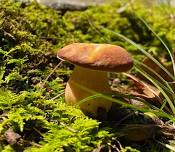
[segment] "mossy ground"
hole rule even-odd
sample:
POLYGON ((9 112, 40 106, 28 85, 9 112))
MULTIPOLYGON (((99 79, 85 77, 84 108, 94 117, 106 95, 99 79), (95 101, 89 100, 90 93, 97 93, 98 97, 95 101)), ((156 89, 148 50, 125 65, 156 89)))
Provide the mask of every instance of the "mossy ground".
MULTIPOLYGON (((165 57, 165 51, 161 44, 130 9, 126 8, 122 12, 118 12, 119 8, 123 7, 123 4, 117 3, 112 6, 107 5, 91 8, 84 11, 68 12, 60 12, 35 3, 28 4, 20 3, 15 3, 8 0, 2 0, 0 3, 0 83, 1 87, 0 94, 0 151, 6 152, 21 151, 31 152, 74 151, 90 151, 101 146, 105 146, 114 150, 116 145, 122 149, 118 142, 118 137, 115 129, 110 126, 102 125, 96 120, 89 118, 82 113, 78 108, 65 105, 63 96, 65 84, 73 66, 67 63, 62 64, 52 73, 53 69, 60 63, 56 56, 58 49, 72 42, 82 42, 109 43, 121 45, 131 52, 136 59, 142 57, 139 51, 132 46, 115 36, 102 30, 100 31, 95 27, 104 26, 111 30, 118 32, 128 37, 141 45, 154 55, 160 54, 165 57), (9 129, 11 134, 9 135, 9 129)), ((174 16, 175 10, 163 6, 150 9, 139 4, 134 7, 136 14, 142 16, 151 26, 158 35, 164 40, 172 51, 175 44, 175 37, 173 36, 175 31, 174 16), (166 10, 165 14, 162 9, 166 10)), ((154 147, 147 140, 144 147, 150 147, 143 150, 145 151, 158 148, 163 151, 158 144, 154 147)), ((142 152, 143 148, 140 144, 131 143, 125 145, 136 147, 142 152)), ((128 147, 122 151, 138 151, 128 147)))

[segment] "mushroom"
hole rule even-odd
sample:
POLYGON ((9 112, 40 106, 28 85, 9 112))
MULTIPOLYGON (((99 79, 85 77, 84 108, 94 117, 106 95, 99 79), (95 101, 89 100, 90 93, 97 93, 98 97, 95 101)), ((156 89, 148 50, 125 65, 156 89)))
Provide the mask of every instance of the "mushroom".
MULTIPOLYGON (((58 51, 57 57, 64 60, 71 62, 75 65, 73 72, 66 86, 65 93, 65 101, 72 105, 76 104, 83 99, 93 95, 96 91, 98 93, 107 94, 112 94, 110 86, 108 82, 107 72, 123 72, 127 71, 132 68, 133 64, 132 58, 126 50, 119 46, 108 44, 74 43, 64 47, 58 51), (93 92, 87 90, 93 90, 93 92)), ((102 97, 100 97, 93 99, 89 100, 80 104, 80 107, 84 113, 93 117, 97 117, 99 109, 103 109, 106 113, 111 109, 112 102, 107 100, 102 97)))

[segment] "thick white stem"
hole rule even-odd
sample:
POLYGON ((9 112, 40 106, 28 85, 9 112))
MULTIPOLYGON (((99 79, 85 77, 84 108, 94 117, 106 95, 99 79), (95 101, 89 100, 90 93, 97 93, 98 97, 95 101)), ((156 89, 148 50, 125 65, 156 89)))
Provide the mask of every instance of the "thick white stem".
MULTIPOLYGON (((82 89, 85 88, 101 93, 108 94, 109 94, 112 92, 108 83, 108 81, 107 72, 102 71, 92 70, 89 69, 76 66, 67 84, 65 91, 65 98, 66 102, 72 105, 73 105, 80 101, 81 100, 93 95, 95 93, 89 92, 88 90, 82 89), (82 85, 83 88, 81 88, 82 85)), ((89 114, 95 117, 97 116, 97 112, 98 108, 102 108, 108 112, 112 104, 111 101, 107 101, 107 100, 101 97, 99 97, 94 99, 93 99, 86 102, 80 105, 80 106, 84 113, 89 114)))

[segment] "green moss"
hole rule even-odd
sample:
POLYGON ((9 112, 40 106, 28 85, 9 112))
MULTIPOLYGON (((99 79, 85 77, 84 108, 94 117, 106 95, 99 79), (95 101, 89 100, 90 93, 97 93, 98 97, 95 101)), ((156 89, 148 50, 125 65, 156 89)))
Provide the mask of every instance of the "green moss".
POLYGON ((72 25, 74 27, 72 31, 80 41, 85 42, 108 43, 118 44, 124 47, 135 55, 141 54, 138 50, 126 42, 120 39, 116 36, 109 33, 104 32, 100 27, 101 26, 124 35, 137 43, 141 45, 150 52, 156 55, 160 53, 164 55, 166 53, 165 49, 158 39, 154 36, 137 16, 143 18, 152 28, 163 40, 168 46, 171 51, 174 47, 175 41, 174 36, 174 25, 175 26, 173 17, 175 13, 174 9, 167 6, 161 6, 147 7, 139 3, 134 2, 133 6, 123 4, 118 2, 116 5, 106 5, 98 7, 93 7, 83 12, 67 12, 63 17, 68 20, 72 25))
MULTIPOLYGON (((157 7, 149 9, 145 9, 143 5, 134 6, 135 14, 132 11, 130 7, 126 8, 124 12, 118 13, 117 11, 123 4, 118 3, 113 6, 107 5, 97 7, 93 7, 85 11, 79 12, 66 12, 63 17, 60 12, 50 9, 35 3, 32 3, 26 6, 24 4, 16 3, 12 4, 12 2, 3 0, 5 1, 1 1, 0 12, 1 21, 0 36, 1 49, 0 54, 1 62, 0 66, 6 71, 1 73, 1 83, 7 88, 14 90, 18 92, 22 90, 31 89, 36 82, 33 82, 33 79, 40 81, 46 78, 53 68, 59 62, 56 58, 56 50, 65 45, 72 42, 83 42, 106 43, 111 43, 123 46, 135 55, 141 54, 137 49, 113 35, 105 32, 103 30, 99 30, 99 26, 103 26, 115 32, 118 32, 126 36, 136 42, 144 46, 148 50, 154 54, 160 53, 165 54, 165 50, 160 43, 135 15, 136 14, 144 18, 160 37, 164 40, 171 50, 174 46, 174 24, 172 16, 175 13, 173 9, 167 10, 166 14, 162 14, 162 7, 157 7), (169 22, 166 18, 170 18, 169 22)), ((54 72, 55 76, 55 77, 59 76, 54 72)))
MULTIPOLYGON (((10 148, 19 151, 23 151, 27 146, 28 148, 24 151, 61 151, 68 148, 72 151, 81 150, 85 151, 89 151, 93 150, 96 146, 100 146, 100 145, 107 137, 111 137, 110 136, 107 130, 105 133, 103 129, 100 137, 99 123, 95 120, 87 118, 80 110, 62 103, 62 98, 55 100, 47 100, 37 96, 32 93, 24 92, 18 96, 13 93, 9 91, 1 90, 0 97, 0 109, 4 110, 1 117, 3 120, 0 125, 0 134, 3 135, 8 128, 12 128, 14 131, 22 136, 20 140, 14 145, 10 148), (6 106, 6 109, 2 108, 6 106)), ((0 141, 2 146, 2 149, 6 149, 6 144, 5 139, 0 141)))
POLYGON ((72 39, 68 36, 71 35, 66 31, 66 27, 63 22, 62 17, 58 12, 35 3, 30 4, 27 6, 23 6, 23 4, 17 3, 13 3, 10 1, 1 1, 0 12, 1 24, 0 33, 1 53, 1 68, 5 68, 5 72, 2 73, 2 78, 1 82, 4 87, 14 90, 18 92, 22 90, 26 90, 32 88, 34 83, 32 82, 34 78, 35 79, 40 80, 46 78, 53 68, 58 62, 55 55, 54 50, 56 48, 62 47, 65 43, 67 39, 72 39), (47 54, 50 52, 50 55, 47 54), (37 73, 34 71, 38 71, 37 73))
MULTIPOLYGON (((35 3, 27 4, 15 3, 9 0, 0 0, 0 83, 1 87, 0 92, 0 151, 24 151, 28 152, 61 151, 91 151, 96 148, 100 148, 100 146, 114 144, 112 140, 113 132, 113 128, 107 127, 105 128, 100 126, 100 122, 87 117, 76 107, 66 105, 62 96, 66 82, 70 73, 70 64, 63 64, 53 72, 53 74, 48 78, 50 74, 59 61, 56 57, 57 50, 68 43, 75 42, 114 43, 123 46, 138 57, 141 54, 134 47, 114 36, 99 29, 99 26, 103 26, 113 31, 123 34, 156 54, 160 52, 165 55, 164 50, 160 43, 148 30, 132 11, 130 8, 126 8, 124 12, 120 13, 117 12, 118 8, 122 7, 122 3, 117 3, 112 6, 107 5, 90 8, 84 11, 69 12, 63 13, 35 3), (20 134, 21 138, 13 145, 7 142, 5 134, 9 128, 13 128, 14 132, 20 134)), ((163 38, 170 48, 174 47, 174 24, 172 16, 174 10, 169 9, 166 14, 162 14, 162 9, 167 9, 155 7, 151 10, 141 5, 135 5, 135 12, 146 20, 159 36, 163 38), (164 20, 170 16, 170 20, 164 20)), ((122 151, 135 151, 137 150, 127 147, 122 151)))

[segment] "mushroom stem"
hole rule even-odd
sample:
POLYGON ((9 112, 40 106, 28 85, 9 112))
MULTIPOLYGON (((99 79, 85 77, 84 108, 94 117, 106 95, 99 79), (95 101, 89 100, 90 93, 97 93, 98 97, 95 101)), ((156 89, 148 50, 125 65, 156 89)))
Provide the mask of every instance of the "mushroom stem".
MULTIPOLYGON (((76 66, 67 84, 65 92, 65 98, 66 102, 72 105, 76 104, 76 103, 85 98, 93 95, 93 93, 83 89, 80 87, 78 86, 82 86, 86 88, 94 91, 100 93, 109 94, 112 92, 110 88, 110 86, 108 82, 107 72, 103 71, 99 71, 93 70, 90 69, 77 66, 76 66)), ((101 108, 107 112, 111 107, 112 103, 101 97, 99 97, 85 102, 80 105, 80 107, 86 115, 87 114, 91 114, 91 116, 96 117, 97 117, 97 115, 99 108, 101 108)))

